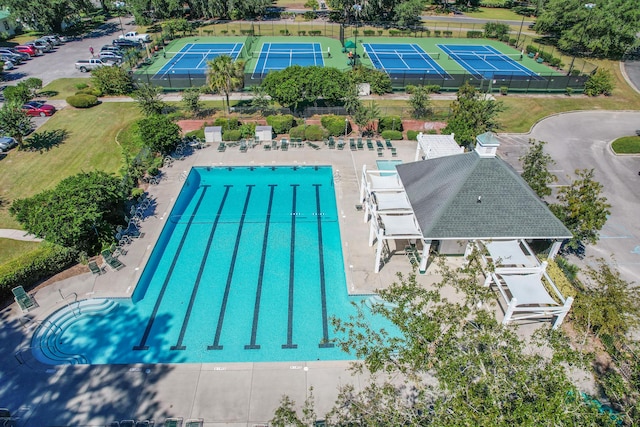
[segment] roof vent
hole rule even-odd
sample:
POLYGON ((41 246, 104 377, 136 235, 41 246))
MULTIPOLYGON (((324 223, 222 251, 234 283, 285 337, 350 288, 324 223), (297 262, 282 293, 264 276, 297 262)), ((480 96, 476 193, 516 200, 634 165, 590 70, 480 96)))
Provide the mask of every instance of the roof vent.
POLYGON ((481 203, 482 202, 481 198, 482 200, 482 196, 478 196, 477 201, 477 203, 481 203))

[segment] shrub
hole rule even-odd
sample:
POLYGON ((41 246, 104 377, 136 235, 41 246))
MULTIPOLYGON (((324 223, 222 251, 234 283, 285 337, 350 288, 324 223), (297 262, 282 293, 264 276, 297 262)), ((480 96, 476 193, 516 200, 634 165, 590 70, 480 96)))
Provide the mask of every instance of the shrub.
POLYGON ((397 36, 401 35, 401 31, 393 29, 390 29, 389 31, 389 35, 392 36, 397 36))
POLYGON ((380 118, 378 125, 378 132, 382 132, 386 130, 394 130, 402 132, 403 128, 402 124, 402 120, 400 116, 388 116, 380 118))
POLYGON ((280 29, 280 34, 283 35, 289 35, 289 31, 286 29, 282 29, 281 31, 280 29))
POLYGON ((79 83, 75 85, 76 89, 81 90, 85 89, 89 87, 89 85, 85 83, 79 83))
POLYGON ((571 96, 574 90, 572 87, 566 87, 565 90, 565 92, 567 96, 571 96))
POLYGON ((76 262, 79 253, 73 249, 45 243, 38 248, 8 262, 0 265, 0 290, 2 297, 7 298, 11 295, 11 289, 17 286, 22 286, 28 290, 41 280, 56 274, 65 269, 76 262))
POLYGON ((506 86, 501 86, 500 89, 500 94, 504 96, 506 96, 508 93, 509 88, 506 86))
POLYGON ((306 21, 311 21, 315 19, 316 17, 316 13, 313 11, 306 11, 303 16, 306 21))
POLYGON ((375 30, 364 30, 363 32, 364 36, 374 36, 375 34, 375 30))
POLYGON ((298 31, 298 36, 305 36, 306 34, 306 30, 302 30, 298 31))
POLYGON ((188 137, 195 137, 199 139, 204 139, 205 137, 204 132, 204 128, 202 128, 200 129, 194 130, 186 133, 185 136, 188 137))
POLYGON ((102 94, 99 89, 95 88, 87 87, 86 88, 76 91, 75 95, 83 94, 87 94, 92 95, 96 97, 98 97, 102 96, 102 94))
POLYGON ((120 67, 112 66, 114 67, 101 67, 92 71, 92 78, 93 86, 106 95, 125 95, 131 93, 134 89, 132 78, 126 70, 120 67))
POLYGON ((240 124, 240 123, 237 118, 228 118, 218 117, 214 122, 214 126, 218 126, 222 127, 223 132, 227 130, 235 130, 239 128, 240 124))
POLYGON ((553 57, 552 57, 549 62, 549 63, 551 66, 560 68, 564 65, 561 62, 561 58, 553 57))
POLYGON ((442 32, 443 36, 446 37, 452 37, 453 33, 454 32, 450 30, 446 30, 442 32))
POLYGON ((441 30, 434 30, 434 36, 437 37, 441 37, 441 30))
POLYGON ((228 130, 224 131, 222 135, 222 139, 225 141, 236 141, 240 140, 242 136, 241 131, 237 129, 232 129, 234 130, 228 130))
POLYGON ((403 138, 402 132, 397 130, 396 131, 390 130, 386 130, 382 132, 381 133, 382 138, 386 139, 395 140, 402 140, 403 138))
POLYGON ((244 123, 237 129, 241 132, 241 137, 246 138, 252 138, 255 136, 255 132, 256 124, 254 123, 244 123))
POLYGON ((515 46, 516 45, 517 39, 513 38, 509 38, 508 41, 509 45, 515 46))
POLYGON ((305 136, 305 131, 304 126, 297 126, 290 129, 289 134, 291 138, 299 138, 303 139, 305 136))
POLYGON ((467 31, 467 33, 466 37, 469 38, 481 38, 483 37, 483 33, 482 31, 478 31, 470 30, 472 31, 467 31))
POLYGON ((288 133, 295 123, 293 115, 274 115, 266 117, 266 120, 268 125, 272 126, 273 132, 276 134, 284 134, 288 133))
POLYGON ((597 96, 602 94, 609 96, 614 88, 613 78, 610 72, 603 68, 598 68, 588 79, 585 84, 585 88, 584 93, 590 96, 597 96))
POLYGON ((78 95, 73 95, 66 98, 66 102, 73 107, 78 108, 89 108, 98 104, 99 102, 96 96, 88 94, 76 94, 78 95))
POLYGON ((309 141, 322 141, 325 137, 326 131, 319 126, 317 125, 308 125, 310 126, 306 126, 305 133, 305 139, 309 141))
POLYGON ((428 93, 440 93, 441 87, 440 85, 425 85, 425 89, 426 89, 428 93))
MULTIPOLYGON (((333 136, 337 136, 344 135, 345 131, 345 117, 333 115, 328 115, 321 118, 321 123, 323 127, 327 130, 329 135, 333 136)), ((350 124, 347 124, 347 133, 350 132, 350 124)))
POLYGON ((532 54, 538 53, 539 49, 536 47, 532 45, 527 45, 526 48, 526 52, 529 53, 534 53, 532 54))
POLYGON ((417 140, 417 137, 420 132, 418 131, 412 130, 408 130, 407 133, 407 139, 410 140, 417 140))

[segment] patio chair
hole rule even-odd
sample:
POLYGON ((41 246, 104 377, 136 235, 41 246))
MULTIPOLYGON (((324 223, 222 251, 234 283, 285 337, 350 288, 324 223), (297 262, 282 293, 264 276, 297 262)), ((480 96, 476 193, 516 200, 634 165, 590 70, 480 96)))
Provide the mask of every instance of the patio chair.
POLYGON ((183 418, 166 418, 164 422, 164 427, 182 427, 183 422, 183 418))
POLYGON ((350 138, 349 145, 350 143, 350 148, 353 152, 354 151, 357 149, 356 143, 354 138, 350 138))
POLYGON ((263 147, 265 151, 270 151, 271 149, 271 144, 264 144, 263 147))
POLYGON ((388 149, 392 149, 393 147, 392 143, 390 139, 386 139, 385 142, 386 148, 388 149))
POLYGON ((12 289, 12 291, 16 302, 23 312, 27 312, 36 307, 37 307, 34 299, 28 294, 26 292, 22 286, 18 286, 12 289))
POLYGON ((288 139, 282 139, 281 142, 281 150, 283 151, 287 151, 288 149, 289 144, 287 140, 288 139))
POLYGON ((366 143, 368 150, 373 151, 374 149, 374 147, 371 139, 367 139, 366 143))
POLYGON ((376 145, 378 149, 383 149, 384 147, 384 146, 380 140, 376 140, 376 145))
POLYGON ((276 149, 278 148, 278 144, 277 140, 272 140, 271 148, 275 150, 276 149))
POLYGON ((338 142, 337 146, 338 150, 343 150, 343 149, 345 145, 345 143, 343 139, 339 139, 338 142))
POLYGON ((224 152, 226 149, 226 144, 224 142, 220 142, 220 143, 218 147, 218 151, 220 152, 224 152))
POLYGON ((246 153, 248 148, 247 144, 245 140, 241 140, 243 141, 240 141, 240 150, 241 152, 246 153))
POLYGON ((357 141, 357 147, 360 151, 361 150, 364 148, 362 138, 358 138, 357 141))
POLYGON ((90 270, 93 274, 101 275, 103 272, 102 268, 99 266, 98 265, 96 261, 89 261, 88 264, 88 266, 90 270))
POLYGON ((109 248, 100 252, 103 257, 107 265, 114 270, 117 271, 123 268, 124 264, 116 258, 114 257, 112 252, 109 248))
POLYGON ((334 142, 333 138, 330 138, 328 142, 328 148, 331 149, 335 149, 335 140, 334 142))

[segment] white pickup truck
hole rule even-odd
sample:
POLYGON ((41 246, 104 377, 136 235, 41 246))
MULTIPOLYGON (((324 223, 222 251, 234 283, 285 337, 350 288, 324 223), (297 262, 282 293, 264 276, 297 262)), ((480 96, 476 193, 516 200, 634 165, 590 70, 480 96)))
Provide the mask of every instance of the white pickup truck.
POLYGON ((122 35, 119 36, 120 39, 125 39, 142 43, 150 42, 150 38, 149 34, 141 34, 135 31, 131 31, 133 32, 127 32, 126 34, 122 35))
POLYGON ((100 59, 90 59, 86 60, 77 60, 74 67, 82 72, 86 72, 103 66, 112 66, 116 64, 114 62, 100 59))

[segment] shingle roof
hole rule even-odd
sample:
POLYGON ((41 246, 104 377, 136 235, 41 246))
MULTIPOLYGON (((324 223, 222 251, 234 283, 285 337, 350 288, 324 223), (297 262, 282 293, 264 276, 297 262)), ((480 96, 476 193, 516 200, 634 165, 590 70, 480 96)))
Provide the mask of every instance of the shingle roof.
POLYGON ((397 169, 425 238, 430 239, 472 239, 507 238, 562 239, 571 237, 570 231, 561 223, 512 167, 498 157, 482 158, 475 151, 467 153, 397 165, 397 169))

